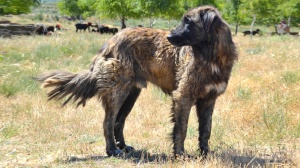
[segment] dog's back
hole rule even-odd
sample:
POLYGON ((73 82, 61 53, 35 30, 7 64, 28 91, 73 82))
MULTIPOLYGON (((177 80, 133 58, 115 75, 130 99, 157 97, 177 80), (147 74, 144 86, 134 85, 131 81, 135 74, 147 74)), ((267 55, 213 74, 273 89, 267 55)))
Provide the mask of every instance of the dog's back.
POLYGON ((150 28, 129 28, 123 30, 110 39, 102 48, 99 52, 93 63, 91 67, 94 72, 99 71, 99 62, 103 61, 103 57, 104 59, 113 58, 119 60, 121 64, 127 65, 123 72, 123 76, 129 79, 133 79, 137 82, 136 85, 140 85, 148 81, 162 88, 165 93, 171 93, 175 88, 176 60, 179 61, 178 55, 181 48, 180 47, 176 47, 170 44, 166 37, 169 32, 150 28))

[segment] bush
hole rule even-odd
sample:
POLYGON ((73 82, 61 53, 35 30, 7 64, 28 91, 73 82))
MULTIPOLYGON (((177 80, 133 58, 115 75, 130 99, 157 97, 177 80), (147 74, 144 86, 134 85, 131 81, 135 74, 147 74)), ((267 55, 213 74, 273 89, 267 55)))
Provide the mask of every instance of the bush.
POLYGON ((44 19, 44 17, 42 13, 38 14, 33 17, 33 20, 43 21, 44 19))

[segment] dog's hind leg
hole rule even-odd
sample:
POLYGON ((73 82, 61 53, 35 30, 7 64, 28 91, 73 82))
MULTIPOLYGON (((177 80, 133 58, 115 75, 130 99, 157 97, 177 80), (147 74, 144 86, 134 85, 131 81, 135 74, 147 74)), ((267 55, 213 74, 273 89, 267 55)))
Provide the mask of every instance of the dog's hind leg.
POLYGON ((202 156, 206 157, 207 154, 209 150, 208 140, 209 140, 211 133, 212 116, 214 108, 215 103, 215 99, 214 101, 207 101, 198 99, 196 103, 196 108, 199 124, 199 136, 198 140, 199 142, 199 146, 200 152, 202 156))
POLYGON ((130 90, 130 86, 125 86, 128 84, 119 84, 120 87, 116 87, 112 88, 111 92, 102 96, 101 98, 102 100, 102 104, 104 108, 105 112, 105 116, 103 124, 105 140, 106 140, 106 153, 110 156, 119 156, 123 154, 122 150, 118 149, 115 140, 114 135, 114 131, 116 120, 118 113, 120 110, 122 105, 129 94, 130 90))
POLYGON ((117 143, 117 147, 122 150, 125 150, 127 153, 134 149, 132 148, 134 147, 128 146, 125 143, 125 141, 123 131, 125 123, 126 118, 131 111, 131 110, 139 95, 140 95, 141 89, 133 86, 129 94, 120 109, 117 116, 114 130, 115 138, 117 143))

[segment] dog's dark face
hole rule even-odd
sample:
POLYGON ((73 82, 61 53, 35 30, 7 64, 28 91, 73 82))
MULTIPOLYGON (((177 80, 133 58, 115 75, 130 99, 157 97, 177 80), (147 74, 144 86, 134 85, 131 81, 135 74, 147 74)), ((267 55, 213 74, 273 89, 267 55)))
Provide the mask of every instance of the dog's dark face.
POLYGON ((191 46, 196 45, 202 42, 212 40, 213 36, 215 36, 217 32, 216 33, 217 24, 220 24, 221 20, 218 13, 217 12, 213 7, 207 6, 203 6, 205 7, 201 7, 195 8, 189 11, 184 15, 180 26, 179 26, 168 35, 167 38, 170 43, 176 46, 184 46, 188 45, 191 46))

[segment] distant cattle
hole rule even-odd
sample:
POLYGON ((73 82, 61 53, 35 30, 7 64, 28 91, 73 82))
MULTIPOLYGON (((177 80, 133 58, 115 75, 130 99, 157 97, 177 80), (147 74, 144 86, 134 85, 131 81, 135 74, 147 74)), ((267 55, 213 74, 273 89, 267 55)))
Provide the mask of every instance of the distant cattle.
POLYGON ((62 25, 58 23, 55 27, 56 27, 56 30, 70 30, 70 28, 66 28, 62 26, 62 25))
POLYGON ((75 25, 76 29, 76 31, 77 33, 79 29, 81 31, 82 30, 86 31, 87 28, 90 33, 90 28, 92 24, 93 23, 89 22, 87 23, 78 23, 75 25))
POLYGON ((49 32, 53 32, 57 29, 53 26, 47 26, 47 31, 49 32))
POLYGON ((113 34, 113 35, 117 33, 118 31, 118 29, 116 28, 110 28, 109 31, 109 33, 113 34))
POLYGON ((117 33, 118 31, 118 29, 116 28, 109 28, 108 26, 102 25, 94 25, 92 26, 96 28, 97 29, 92 29, 92 32, 98 32, 102 34, 106 33, 109 34, 113 34, 113 35, 117 33))
POLYGON ((43 24, 40 24, 36 25, 35 33, 39 35, 45 35, 54 33, 56 28, 53 26, 47 26, 43 24))
POLYGON ((98 27, 98 29, 101 34, 106 33, 108 34, 109 33, 109 29, 111 29, 107 26, 101 25, 98 27))
POLYGON ((61 24, 58 24, 55 26, 57 30, 61 30, 62 28, 61 24))
POLYGON ((259 34, 260 34, 260 30, 258 29, 254 31, 253 30, 251 34, 251 31, 245 31, 243 32, 244 36, 252 34, 252 35, 259 34))

